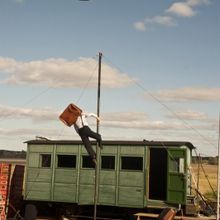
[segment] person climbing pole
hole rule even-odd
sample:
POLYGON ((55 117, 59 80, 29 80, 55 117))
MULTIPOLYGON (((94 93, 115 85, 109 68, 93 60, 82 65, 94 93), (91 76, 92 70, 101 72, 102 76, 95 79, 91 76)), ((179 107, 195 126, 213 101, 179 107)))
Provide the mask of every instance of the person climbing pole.
POLYGON ((89 117, 93 117, 100 121, 100 119, 97 115, 93 113, 89 113, 85 112, 75 105, 71 103, 59 117, 61 121, 69 127, 73 125, 76 131, 81 138, 84 145, 90 157, 95 165, 97 165, 96 154, 93 149, 90 141, 89 138, 92 138, 98 141, 98 145, 102 150, 102 138, 100 134, 95 132, 91 130, 88 124, 87 119, 89 117))
POLYGON ((96 165, 97 163, 96 158, 96 154, 92 148, 91 143, 89 139, 89 137, 93 138, 93 139, 97 140, 99 146, 102 150, 102 140, 101 135, 91 130, 88 124, 87 119, 89 117, 93 117, 100 121, 100 119, 97 115, 93 113, 89 113, 82 111, 80 115, 78 117, 75 123, 74 122, 74 127, 76 131, 79 135, 80 136, 85 147, 94 164, 96 165))

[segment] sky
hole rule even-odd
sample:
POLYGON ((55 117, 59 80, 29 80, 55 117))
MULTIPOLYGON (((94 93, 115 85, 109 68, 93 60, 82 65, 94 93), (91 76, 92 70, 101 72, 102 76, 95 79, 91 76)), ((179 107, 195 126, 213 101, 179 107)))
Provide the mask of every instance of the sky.
MULTIPOLYGON (((87 1, 67 0, 0 0, 0 133, 0 149, 13 150, 27 150, 25 141, 32 140, 39 136, 54 140, 78 140, 79 137, 72 127, 67 127, 59 120, 59 116, 70 103, 74 103, 86 111, 96 113, 97 109, 98 61, 101 52, 101 64, 100 125, 99 130, 104 140, 123 140, 184 141, 191 142, 196 148, 198 154, 206 156, 216 156, 218 152, 220 101, 220 0, 91 0, 87 1)), ((89 123, 92 130, 96 130, 96 121, 90 117, 89 123)))

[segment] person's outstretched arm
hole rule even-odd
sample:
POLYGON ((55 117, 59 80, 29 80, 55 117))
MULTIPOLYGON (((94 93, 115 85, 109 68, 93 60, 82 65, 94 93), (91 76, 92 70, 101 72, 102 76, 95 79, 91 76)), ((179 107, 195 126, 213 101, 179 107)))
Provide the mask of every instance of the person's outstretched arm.
POLYGON ((100 120, 100 118, 94 113, 81 112, 83 113, 81 114, 86 116, 84 117, 93 117, 97 119, 99 122, 100 120))

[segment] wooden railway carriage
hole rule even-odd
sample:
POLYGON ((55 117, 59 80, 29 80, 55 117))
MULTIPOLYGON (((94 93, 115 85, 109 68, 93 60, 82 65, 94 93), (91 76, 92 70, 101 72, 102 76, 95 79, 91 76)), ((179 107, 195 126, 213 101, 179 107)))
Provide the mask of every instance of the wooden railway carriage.
MULTIPOLYGON (((190 142, 170 142, 148 141, 143 141, 103 141, 103 149, 100 154, 98 169, 99 169, 98 188, 98 205, 135 208, 177 206, 186 204, 187 196, 190 192, 190 188, 191 180, 188 168, 191 162, 191 154, 194 147, 190 142)), ((27 142, 27 158, 25 188, 24 199, 34 201, 42 201, 53 203, 72 203, 80 205, 94 205, 95 176, 95 169, 81 141, 41 140, 32 140, 27 142)), ((92 142, 94 149, 97 143, 92 142)))

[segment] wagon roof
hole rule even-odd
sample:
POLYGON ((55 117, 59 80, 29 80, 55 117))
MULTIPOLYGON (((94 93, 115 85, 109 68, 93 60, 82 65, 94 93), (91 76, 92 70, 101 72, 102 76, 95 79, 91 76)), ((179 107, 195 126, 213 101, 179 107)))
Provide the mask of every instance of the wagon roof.
MULTIPOLYGON (((193 149, 195 148, 193 144, 191 142, 181 141, 150 141, 146 140, 140 141, 120 140, 103 140, 103 145, 115 145, 134 146, 149 146, 154 147, 152 146, 158 147, 162 146, 171 147, 177 147, 186 146, 191 149, 193 149)), ((40 139, 36 139, 34 140, 30 140, 25 142, 25 143, 30 144, 63 144, 67 145, 82 144, 82 141, 80 140, 58 140, 40 139)), ((92 144, 95 144, 96 142, 91 140, 92 144)))

